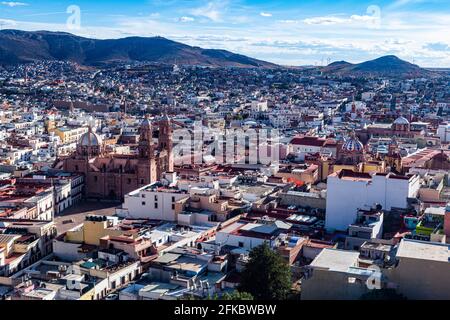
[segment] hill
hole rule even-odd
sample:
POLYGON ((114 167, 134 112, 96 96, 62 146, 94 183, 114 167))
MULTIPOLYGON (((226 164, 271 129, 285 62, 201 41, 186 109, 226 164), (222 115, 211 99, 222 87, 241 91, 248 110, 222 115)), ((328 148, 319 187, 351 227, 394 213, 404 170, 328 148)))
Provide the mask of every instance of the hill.
POLYGON ((403 60, 393 55, 390 55, 357 64, 352 64, 344 61, 334 62, 327 66, 321 68, 321 72, 344 76, 374 76, 403 77, 427 77, 435 75, 435 73, 403 60))
POLYGON ((190 46, 161 37, 131 37, 119 39, 111 39, 103 40, 86 38, 67 33, 42 31, 30 32, 15 30, 1 30, 0 35, 0 64, 8 65, 46 60, 57 60, 77 62, 82 65, 93 66, 103 65, 118 62, 124 63, 135 62, 155 62, 185 65, 197 65, 217 67, 248 67, 269 68, 278 67, 273 64, 223 50, 205 49, 190 46))

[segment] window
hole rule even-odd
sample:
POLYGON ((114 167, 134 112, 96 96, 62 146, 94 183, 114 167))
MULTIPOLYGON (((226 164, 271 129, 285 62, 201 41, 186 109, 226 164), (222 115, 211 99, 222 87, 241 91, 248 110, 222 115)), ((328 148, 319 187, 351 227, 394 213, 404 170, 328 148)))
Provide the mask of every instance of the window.
POLYGON ((131 179, 129 177, 127 180, 128 185, 129 184, 131 184, 131 179))
POLYGON ((158 196, 156 194, 154 197, 154 201, 158 202, 156 201, 158 201, 158 196))
POLYGON ((176 197, 172 196, 172 202, 175 202, 175 198, 176 197))
POLYGON ((243 242, 239 242, 238 245, 238 246, 242 248, 243 246, 244 248, 244 243, 243 242))
POLYGON ((96 176, 94 176, 94 181, 97 182, 98 181, 98 177, 96 176))
POLYGON ((144 179, 141 179, 141 184, 144 184, 144 179))
POLYGON ((146 204, 146 202, 142 202, 142 206, 145 206, 146 204))
POLYGON ((142 194, 141 197, 144 198, 146 197, 145 194, 142 194))
POLYGON ((154 208, 157 209, 158 209, 158 202, 155 202, 154 204, 154 208))
POLYGON ((172 204, 172 210, 175 210, 175 204, 172 204))

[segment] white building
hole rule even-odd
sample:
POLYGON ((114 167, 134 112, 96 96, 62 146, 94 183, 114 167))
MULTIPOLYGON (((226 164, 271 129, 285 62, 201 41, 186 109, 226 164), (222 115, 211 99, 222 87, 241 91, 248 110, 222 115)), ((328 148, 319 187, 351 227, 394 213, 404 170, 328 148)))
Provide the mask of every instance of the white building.
POLYGON ((54 190, 53 192, 54 187, 52 186, 44 191, 30 198, 25 201, 27 203, 32 203, 36 205, 37 209, 37 214, 36 219, 40 220, 51 221, 53 220, 55 210, 54 203, 54 190))
POLYGON ((450 123, 448 124, 440 124, 437 130, 437 134, 441 141, 441 143, 445 143, 450 142, 450 123))
POLYGON ((271 247, 274 247, 276 238, 282 233, 290 229, 292 225, 279 221, 270 224, 250 223, 238 221, 229 225, 222 229, 217 231, 215 242, 220 246, 225 246, 225 245, 237 247, 249 250, 266 243, 271 247))
POLYGON ((179 221, 176 212, 176 203, 181 200, 189 199, 189 194, 174 188, 165 187, 157 183, 142 187, 125 195, 123 204, 121 209, 118 209, 117 214, 123 217, 137 219, 149 219, 169 221, 179 221))
POLYGON ((252 101, 251 106, 251 111, 256 112, 267 112, 268 110, 268 105, 267 101, 263 102, 256 101, 252 101))
POLYGON ((367 209, 371 208, 376 204, 380 204, 384 210, 390 210, 393 208, 407 208, 407 199, 416 196, 420 186, 420 178, 418 175, 404 176, 399 176, 392 173, 386 174, 377 173, 373 175, 365 173, 360 173, 345 169, 329 175, 327 184, 326 219, 325 227, 329 230, 333 230, 346 231, 350 224, 354 224, 359 209, 367 209))

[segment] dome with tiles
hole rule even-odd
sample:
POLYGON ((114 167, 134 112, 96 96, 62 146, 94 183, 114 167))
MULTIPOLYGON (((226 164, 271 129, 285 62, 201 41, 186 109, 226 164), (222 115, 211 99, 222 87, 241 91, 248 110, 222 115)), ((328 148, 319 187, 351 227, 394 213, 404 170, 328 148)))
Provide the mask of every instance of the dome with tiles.
POLYGON ((406 118, 401 116, 402 117, 397 118, 394 122, 394 124, 401 125, 408 125, 409 123, 409 122, 406 118))
POLYGON ((100 146, 102 143, 102 141, 100 137, 96 134, 90 130, 84 134, 82 136, 80 140, 80 145, 83 146, 87 147, 90 146, 100 146))
POLYGON ((344 144, 342 148, 343 151, 352 152, 362 152, 364 148, 364 146, 356 137, 352 137, 348 139, 347 139, 344 144))

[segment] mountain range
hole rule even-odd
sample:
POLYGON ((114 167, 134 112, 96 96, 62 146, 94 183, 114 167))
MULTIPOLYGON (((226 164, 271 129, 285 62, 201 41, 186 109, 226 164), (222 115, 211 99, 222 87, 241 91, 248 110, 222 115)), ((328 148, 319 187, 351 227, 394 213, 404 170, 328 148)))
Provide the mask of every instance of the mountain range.
MULTIPOLYGON (((68 33, 43 31, 30 32, 15 30, 0 30, 0 65, 10 65, 33 62, 41 60, 53 60, 70 61, 87 66, 102 66, 114 63, 149 62, 186 65, 197 65, 213 67, 275 68, 281 68, 281 66, 224 50, 206 49, 191 46, 161 37, 130 37, 119 39, 109 39, 105 40, 85 38, 68 33)), ((341 61, 334 62, 324 67, 316 67, 319 71, 325 74, 341 76, 385 76, 408 77, 423 77, 432 76, 437 73, 419 67, 392 55, 388 55, 377 59, 357 64, 341 61)))
POLYGON ((224 50, 205 49, 190 46, 161 37, 130 37, 119 39, 97 40, 76 36, 68 33, 43 31, 29 32, 14 30, 1 30, 0 35, 0 64, 8 65, 46 60, 57 60, 70 61, 89 66, 97 66, 119 62, 124 63, 133 62, 156 62, 172 64, 177 63, 183 65, 197 65, 217 67, 257 67, 270 68, 278 67, 274 64, 224 50))

